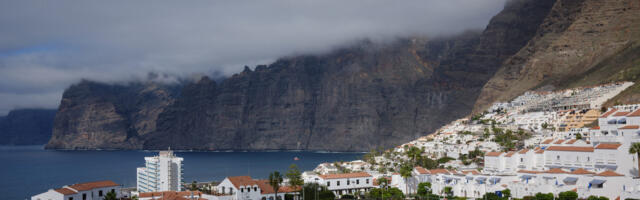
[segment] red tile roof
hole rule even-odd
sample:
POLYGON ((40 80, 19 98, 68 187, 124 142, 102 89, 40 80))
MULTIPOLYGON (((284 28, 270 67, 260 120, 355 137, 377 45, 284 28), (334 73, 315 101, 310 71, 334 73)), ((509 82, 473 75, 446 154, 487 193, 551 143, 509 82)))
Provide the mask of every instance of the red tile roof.
POLYGON ((70 189, 66 188, 58 188, 60 189, 55 189, 55 191, 64 195, 69 195, 76 194, 78 193, 70 189))
POLYGON ((486 156, 490 156, 494 157, 499 156, 503 153, 501 152, 488 152, 484 155, 486 156))
POLYGON ((624 175, 616 173, 617 172, 607 170, 607 171, 596 174, 596 176, 624 176, 624 175))
POLYGON ((432 173, 430 174, 446 174, 451 173, 448 170, 444 169, 433 169, 429 171, 432 173))
MULTIPOLYGON (((256 185, 257 184, 261 191, 261 194, 271 194, 275 193, 273 187, 270 185, 268 180, 255 180, 256 185)), ((288 186, 282 186, 278 189, 278 193, 281 193, 294 192, 299 190, 299 188, 295 188, 288 186)))
POLYGON ((545 153, 544 152, 544 150, 540 149, 541 150, 538 150, 534 153, 539 154, 545 153))
POLYGON ((554 140, 552 139, 548 139, 544 141, 543 140, 542 144, 549 144, 554 140))
POLYGON ((596 149, 617 149, 622 145, 619 143, 600 143, 602 144, 598 144, 595 148, 596 149))
POLYGON ((333 174, 319 175, 321 178, 326 179, 333 179, 350 178, 366 177, 370 177, 372 176, 368 173, 364 172, 354 172, 356 173, 351 173, 333 174))
POLYGON ((418 166, 419 167, 415 167, 416 171, 418 171, 419 174, 429 174, 429 171, 423 168, 418 166))
POLYGON ((562 142, 566 141, 564 139, 560 139, 555 142, 553 143, 556 144, 562 144, 562 142))
POLYGON ((464 174, 468 174, 471 173, 473 175, 479 175, 480 173, 479 171, 475 170, 466 170, 468 171, 462 170, 464 171, 460 171, 464 174))
POLYGON ((546 150, 551 151, 567 151, 584 152, 593 152, 595 148, 591 147, 583 147, 565 146, 551 146, 547 148, 546 149, 546 150))
POLYGON ((624 126, 618 129, 636 129, 640 128, 640 126, 636 125, 626 125, 628 126, 624 126))
POLYGON ((506 157, 510 157, 517 152, 511 151, 509 152, 504 156, 506 157))
POLYGON ((570 174, 574 174, 578 175, 583 174, 595 174, 595 172, 593 172, 586 170, 582 168, 579 168, 569 173, 570 174))
POLYGON ((234 176, 232 177, 227 177, 232 184, 237 188, 238 188, 241 186, 252 186, 257 185, 253 179, 251 177, 247 176, 234 176))
POLYGON ((106 180, 104 181, 99 181, 83 183, 73 184, 75 185, 67 186, 69 187, 76 190, 77 191, 82 191, 91 190, 96 188, 111 187, 115 186, 119 186, 120 185, 110 180, 106 180))
POLYGON ((594 126, 596 127, 592 127, 591 130, 600 130, 600 127, 598 126, 594 126))
POLYGON ((546 171, 542 172, 545 173, 549 173, 556 174, 563 173, 567 173, 567 171, 565 171, 559 168, 554 168, 550 169, 546 171))
POLYGON ((628 115, 626 116, 631 117, 636 117, 640 116, 640 109, 638 109, 632 112, 628 115))
POLYGON ((528 152, 530 150, 528 149, 523 149, 518 152, 520 154, 524 154, 528 152))
POLYGON ((625 115, 629 114, 629 112, 625 112, 621 111, 622 112, 618 112, 613 115, 614 116, 627 116, 625 115))
POLYGON ((612 108, 612 109, 605 113, 600 116, 600 118, 605 118, 612 114, 616 112, 617 110, 616 108, 612 108))
POLYGON ((578 140, 576 139, 572 139, 568 141, 564 144, 573 144, 578 140))
POLYGON ((525 173, 534 174, 541 173, 540 171, 526 170, 519 170, 518 173, 525 173))

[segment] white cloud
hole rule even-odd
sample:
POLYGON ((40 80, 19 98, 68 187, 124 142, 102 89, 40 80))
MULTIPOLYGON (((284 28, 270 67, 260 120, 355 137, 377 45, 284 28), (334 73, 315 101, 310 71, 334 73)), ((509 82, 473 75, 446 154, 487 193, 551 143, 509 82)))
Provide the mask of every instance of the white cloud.
POLYGON ((492 16, 501 11, 505 0, 417 0, 395 1, 378 0, 346 1, 333 0, 321 1, 299 0, 247 1, 46 1, 28 1, 0 1, 0 94, 12 99, 1 98, 0 109, 38 105, 49 107, 57 105, 60 95, 51 95, 84 78, 102 81, 121 81, 144 77, 151 71, 186 76, 196 73, 207 73, 220 72, 227 76, 242 70, 242 66, 269 62, 285 55, 322 52, 351 41, 364 38, 385 39, 415 35, 446 35, 466 30, 483 28, 492 16), (38 101, 21 101, 21 94, 26 99, 35 96, 51 99, 38 101))

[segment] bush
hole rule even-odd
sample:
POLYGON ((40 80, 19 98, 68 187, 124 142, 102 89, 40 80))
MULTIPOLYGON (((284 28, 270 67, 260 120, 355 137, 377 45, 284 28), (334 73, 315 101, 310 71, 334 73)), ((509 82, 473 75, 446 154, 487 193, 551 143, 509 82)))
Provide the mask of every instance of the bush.
POLYGON ((345 195, 341 195, 341 199, 356 199, 356 197, 354 195, 350 194, 343 194, 345 195))
POLYGON ((551 193, 543 194, 545 193, 537 193, 535 196, 536 200, 554 200, 554 195, 551 193))
POLYGON ((572 191, 567 191, 563 192, 560 192, 558 196, 559 196, 559 200, 576 200, 578 198, 578 194, 576 192, 572 191))
POLYGON ((595 196, 591 195, 593 196, 590 196, 586 199, 589 200, 610 200, 606 197, 602 196, 599 197, 595 196))
POLYGON ((524 200, 536 200, 536 197, 534 196, 525 196, 521 199, 524 200))
POLYGON ((417 193, 420 196, 427 196, 427 195, 432 193, 432 191, 427 191, 424 187, 431 188, 431 183, 427 182, 422 182, 424 183, 419 183, 417 193))
POLYGON ((294 195, 292 194, 285 194, 284 198, 285 196, 285 200, 293 200, 294 199, 294 195))

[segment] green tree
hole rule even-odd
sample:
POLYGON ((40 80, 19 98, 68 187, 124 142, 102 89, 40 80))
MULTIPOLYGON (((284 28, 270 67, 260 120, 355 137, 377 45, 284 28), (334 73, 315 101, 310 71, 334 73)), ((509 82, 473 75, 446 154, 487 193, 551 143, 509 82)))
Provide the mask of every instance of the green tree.
POLYGON ((278 191, 283 181, 283 178, 279 171, 275 171, 271 173, 270 173, 268 181, 269 181, 269 183, 272 187, 274 189, 276 200, 278 199, 278 191))
POLYGON ((138 196, 136 195, 135 195, 131 197, 131 200, 139 200, 138 196))
POLYGON ((418 158, 422 156, 421 155, 423 152, 423 150, 414 146, 411 146, 406 152, 406 156, 411 160, 413 164, 415 164, 418 158))
POLYGON ((194 182, 193 180, 190 186, 190 190, 192 191, 196 191, 198 190, 197 183, 194 179, 194 182))
POLYGON ((545 193, 537 193, 535 196, 536 200, 554 200, 554 195, 551 193, 543 194, 545 193))
POLYGON ((511 193, 510 189, 504 189, 506 190, 502 190, 502 196, 503 198, 507 198, 507 199, 511 197, 511 193))
POLYGON ((402 165, 399 172, 400 174, 403 178, 405 182, 405 192, 406 190, 409 195, 410 193, 408 190, 408 178, 411 177, 413 168, 408 164, 406 163, 402 165))
POLYGON ((115 192, 113 191, 111 191, 107 193, 106 194, 104 198, 106 200, 117 200, 117 196, 115 192))
POLYGON ((454 197, 453 196, 453 192, 452 187, 448 186, 447 185, 444 189, 443 193, 444 191, 444 193, 447 197, 448 198, 454 197))
POLYGON ((579 133, 576 134, 576 139, 579 140, 583 139, 582 135, 579 133))
POLYGON ((609 198, 603 196, 597 197, 599 196, 592 196, 594 195, 590 196, 586 199, 589 200, 609 200, 609 198))
POLYGON ((285 176, 289 179, 289 185, 296 189, 296 190, 301 186, 304 184, 304 180, 302 178, 301 173, 296 164, 291 164, 285 176))
POLYGON ((629 153, 632 154, 636 154, 638 159, 637 158, 638 168, 638 176, 640 176, 640 143, 634 143, 630 146, 629 153))
POLYGON ((572 191, 564 191, 566 192, 561 192, 558 194, 559 198, 559 200, 576 200, 578 198, 578 194, 576 192, 572 191))
POLYGON ((417 194, 421 196, 426 196, 430 194, 432 194, 431 187, 431 183, 429 182, 422 182, 424 183, 419 183, 417 191, 417 194), (429 190, 426 189, 429 188, 429 190))
POLYGON ((497 194, 490 192, 486 193, 485 193, 482 198, 484 200, 501 200, 501 199, 497 194))

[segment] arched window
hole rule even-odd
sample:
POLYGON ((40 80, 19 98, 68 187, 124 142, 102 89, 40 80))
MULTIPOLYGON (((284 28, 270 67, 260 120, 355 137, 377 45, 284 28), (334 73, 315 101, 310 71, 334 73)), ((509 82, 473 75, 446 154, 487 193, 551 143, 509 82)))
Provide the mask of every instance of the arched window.
POLYGON ((244 188, 240 188, 242 194, 244 192, 244 188))
POLYGON ((226 191, 226 189, 223 185, 222 187, 222 193, 224 194, 226 191))
POLYGON ((272 196, 268 198, 270 199, 268 200, 274 200, 273 196, 272 196))
POLYGON ((258 187, 255 187, 254 185, 254 191, 258 192, 256 191, 258 191, 258 187))
POLYGON ((262 197, 261 200, 266 200, 266 197, 262 197))

